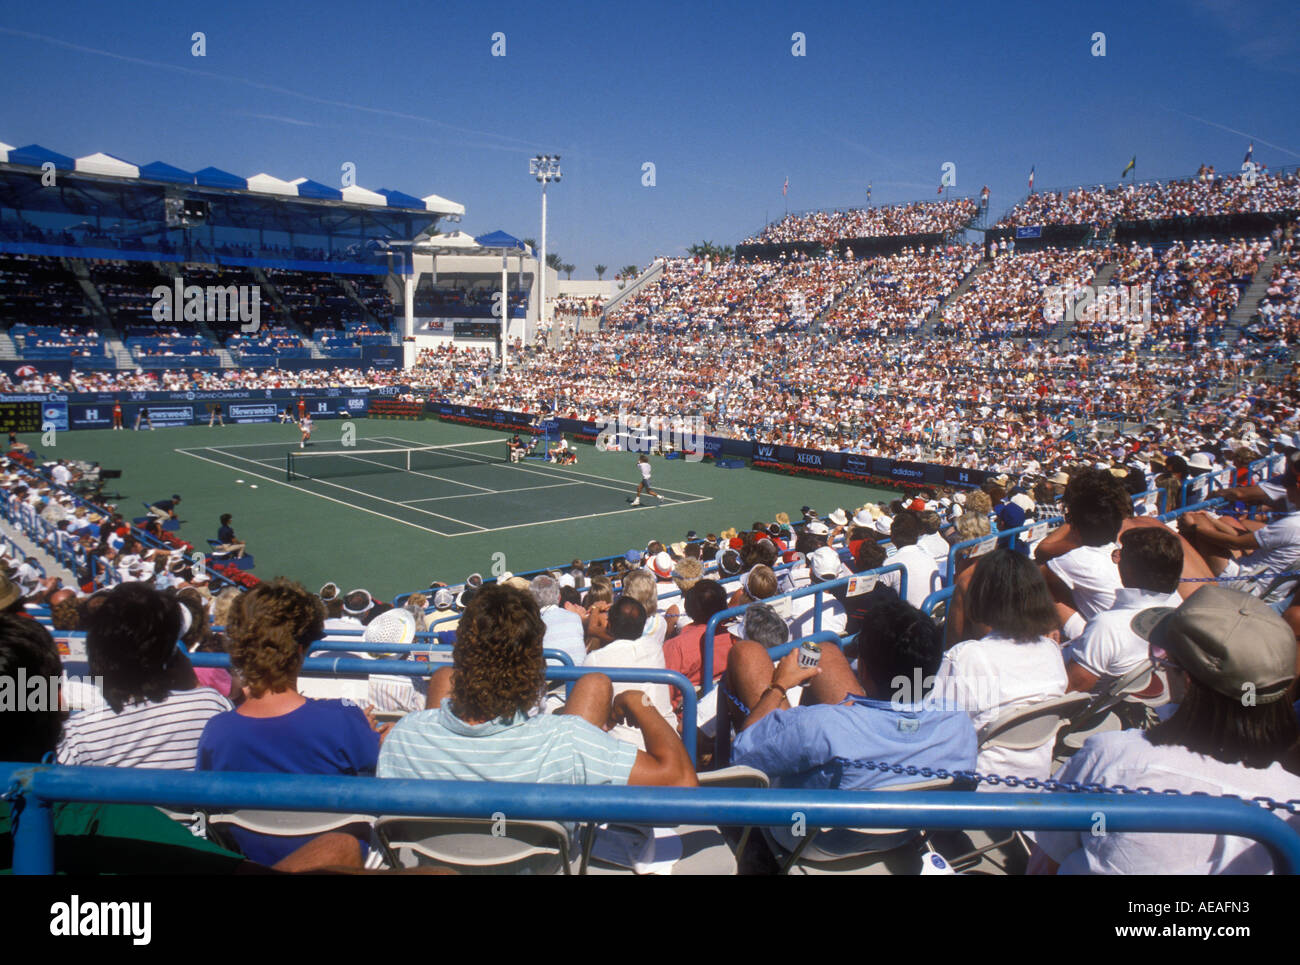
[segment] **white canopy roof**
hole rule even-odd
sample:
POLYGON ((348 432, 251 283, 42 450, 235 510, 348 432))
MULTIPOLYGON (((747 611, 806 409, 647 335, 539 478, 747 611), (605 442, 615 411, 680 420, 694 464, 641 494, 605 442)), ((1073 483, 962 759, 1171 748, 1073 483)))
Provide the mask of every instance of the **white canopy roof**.
POLYGON ((297 186, 291 182, 280 179, 266 173, 260 173, 247 179, 249 190, 254 192, 292 196, 297 197, 297 186))
POLYGON ((102 152, 99 152, 75 159, 75 171, 87 173, 119 177, 139 178, 140 174, 138 167, 120 159, 102 152))
POLYGON ((456 203, 435 194, 431 194, 422 198, 427 210, 444 215, 463 215, 465 211, 464 205, 456 203))

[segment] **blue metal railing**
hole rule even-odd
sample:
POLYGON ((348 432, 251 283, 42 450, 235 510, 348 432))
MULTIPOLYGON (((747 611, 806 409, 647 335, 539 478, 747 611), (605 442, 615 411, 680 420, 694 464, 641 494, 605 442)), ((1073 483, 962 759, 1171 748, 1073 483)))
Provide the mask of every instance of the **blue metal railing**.
POLYGON ((199 773, 139 769, 0 763, 0 787, 13 787, 22 800, 14 824, 13 871, 22 875, 49 875, 56 871, 52 803, 64 801, 153 805, 174 808, 233 809, 238 808, 418 816, 487 817, 499 811, 517 819, 573 822, 604 821, 650 825, 788 826, 800 814, 809 827, 895 828, 1089 831, 1099 811, 1105 815, 1108 833, 1161 832, 1244 836, 1263 843, 1280 873, 1300 872, 1300 835, 1271 812, 1244 801, 1206 796, 1122 796, 1106 794, 991 794, 965 791, 923 792, 846 792, 838 790, 622 787, 590 786, 577 793, 567 785, 399 780, 288 774, 199 773))
MULTIPOLYGON (((899 596, 906 599, 908 574, 903 564, 893 563, 847 577, 814 584, 766 598, 760 602, 770 604, 780 600, 801 598, 812 594, 816 597, 813 608, 813 634, 821 633, 823 593, 847 585, 851 580, 874 575, 881 575, 892 572, 900 572, 899 596)), ((714 687, 714 655, 716 630, 720 624, 734 617, 742 615, 748 609, 748 605, 722 610, 710 618, 707 624, 703 638, 703 650, 701 676, 702 693, 707 695, 714 687)))
MULTIPOLYGON (((575 682, 586 674, 602 673, 615 683, 642 683, 667 685, 676 689, 682 697, 682 719, 681 737, 693 764, 696 762, 698 701, 694 687, 686 677, 677 671, 653 668, 575 667, 568 656, 558 651, 544 650, 545 657, 560 661, 560 666, 547 666, 545 673, 547 680, 568 683, 575 682)), ((404 676, 430 676, 444 665, 420 661, 371 659, 355 657, 310 657, 304 661, 300 673, 304 675, 358 678, 373 675, 404 676)), ((188 656, 194 666, 230 668, 229 655, 220 653, 195 653, 188 656)))

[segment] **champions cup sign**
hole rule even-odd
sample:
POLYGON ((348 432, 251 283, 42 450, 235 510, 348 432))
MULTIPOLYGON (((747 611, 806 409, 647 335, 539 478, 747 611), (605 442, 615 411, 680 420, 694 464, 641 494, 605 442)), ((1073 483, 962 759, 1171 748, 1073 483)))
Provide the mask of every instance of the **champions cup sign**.
POLYGON ((158 285, 151 292, 155 301, 151 314, 156 322, 176 322, 181 321, 210 322, 240 321, 240 332, 253 333, 260 329, 260 286, 234 285, 185 286, 183 277, 176 277, 173 286, 158 285))
POLYGON ((705 432, 703 419, 699 416, 681 417, 657 417, 629 416, 621 414, 613 419, 603 419, 596 422, 598 429, 596 447, 601 450, 617 448, 632 452, 680 452, 688 462, 701 462, 705 454, 705 432))

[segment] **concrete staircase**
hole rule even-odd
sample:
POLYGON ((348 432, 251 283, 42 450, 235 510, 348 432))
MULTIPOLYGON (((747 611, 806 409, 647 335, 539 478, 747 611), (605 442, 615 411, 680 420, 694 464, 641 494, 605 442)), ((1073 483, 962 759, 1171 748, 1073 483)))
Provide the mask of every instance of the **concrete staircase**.
POLYGON ((360 309, 366 322, 379 327, 386 327, 370 310, 357 293, 355 287, 349 279, 335 276, 335 281, 348 298, 360 309))
POLYGON ((1243 293, 1228 320, 1228 329, 1224 334, 1230 341, 1234 341, 1241 336, 1244 326, 1248 324, 1258 310, 1260 302, 1265 295, 1274 269, 1282 258, 1282 254, 1275 250, 1266 257, 1253 277, 1249 285, 1243 293))
POLYGON ((992 262, 985 259, 977 263, 960 282, 957 287, 944 298, 924 321, 917 333, 918 337, 927 336, 932 332, 936 324, 943 319, 945 310, 950 305, 955 303, 973 285, 975 280, 992 262))
POLYGON ((15 360, 19 358, 18 348, 11 335, 7 332, 0 332, 0 360, 15 360))
POLYGON ((603 310, 604 315, 617 308, 620 304, 640 290, 655 281, 662 275, 664 268, 663 262, 656 261, 627 285, 604 305, 603 310))

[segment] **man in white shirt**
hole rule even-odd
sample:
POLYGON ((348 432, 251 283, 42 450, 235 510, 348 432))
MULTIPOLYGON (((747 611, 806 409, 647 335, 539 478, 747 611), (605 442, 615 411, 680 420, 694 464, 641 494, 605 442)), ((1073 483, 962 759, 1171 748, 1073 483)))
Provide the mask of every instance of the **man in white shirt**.
POLYGON ((1071 691, 1091 691, 1103 678, 1119 679, 1148 660, 1148 643, 1131 629, 1132 618, 1139 612, 1152 607, 1177 607, 1182 601, 1177 592, 1183 565, 1182 543, 1173 533, 1164 528, 1145 527, 1130 530, 1121 536, 1118 570, 1124 587, 1117 591, 1114 605, 1089 621, 1085 630, 1064 652, 1071 691))
MULTIPOLYGON (((1300 726, 1287 694, 1296 672, 1296 639, 1290 628, 1270 607, 1250 595, 1208 584, 1174 609, 1154 608, 1142 612, 1133 620, 1133 630, 1150 642, 1152 656, 1185 678, 1186 693, 1173 717, 1149 731, 1126 730, 1095 735, 1055 776, 1060 781, 1150 787, 1155 790, 1291 800, 1300 797, 1300 780, 1279 762, 1300 741, 1300 726)), ((1274 869, 1266 847, 1242 837, 1206 834, 1055 831, 1034 834, 1039 850, 1030 864, 1030 872, 1072 874, 1262 874, 1274 869)), ((1300 816, 1286 818, 1297 827, 1300 816)))
MULTIPOLYGON (((1256 528, 1201 512, 1188 513, 1179 519, 1180 532, 1196 547, 1215 575, 1241 578, 1227 584, 1231 588, 1263 596, 1273 583, 1273 574, 1294 571, 1300 563, 1300 510, 1291 509, 1266 525, 1256 528)), ((1289 456, 1282 480, 1287 507, 1300 506, 1300 452, 1289 456)), ((1288 580, 1264 598, 1270 602, 1281 600, 1294 584, 1294 580, 1288 580)), ((1267 496, 1267 491, 1261 489, 1260 493, 1267 496)))
POLYGON ((1044 575, 1056 601, 1063 625, 1062 638, 1068 640, 1078 636, 1093 617, 1111 608, 1122 583, 1113 557, 1118 547, 1116 540, 1124 521, 1132 511, 1128 492, 1108 470, 1081 469, 1070 478, 1063 501, 1066 524, 1041 542, 1035 552, 1037 559, 1046 559, 1044 575), (1071 545, 1075 545, 1066 552, 1053 556, 1060 544, 1071 545))
MULTIPOLYGON (((592 667, 666 669, 662 645, 642 633, 647 622, 646 611, 638 601, 624 594, 614 601, 608 612, 608 631, 614 638, 611 642, 587 654, 582 665, 592 667)), ((614 695, 630 690, 638 690, 644 693, 654 707, 676 729, 676 717, 672 708, 671 693, 668 685, 639 683, 614 683, 614 695)), ((616 725, 610 732, 614 736, 637 744, 641 739, 635 728, 616 725)))
POLYGON ((906 571, 906 601, 918 609, 931 592, 933 580, 938 571, 935 559, 929 552, 917 544, 924 532, 918 514, 909 510, 904 510, 894 517, 890 530, 890 539, 898 552, 887 560, 889 564, 902 564, 906 571))
MULTIPOLYGON (((791 616, 789 620, 791 639, 797 639, 815 633, 817 593, 790 599, 791 616)), ((813 551, 808 558, 811 585, 834 580, 841 576, 842 564, 836 550, 823 546, 813 551)), ((842 604, 832 591, 828 590, 821 594, 821 630, 843 635, 846 624, 846 615, 842 604)))

